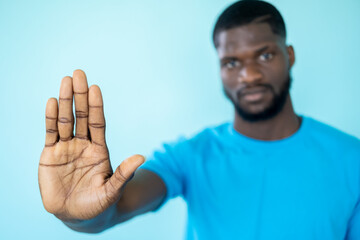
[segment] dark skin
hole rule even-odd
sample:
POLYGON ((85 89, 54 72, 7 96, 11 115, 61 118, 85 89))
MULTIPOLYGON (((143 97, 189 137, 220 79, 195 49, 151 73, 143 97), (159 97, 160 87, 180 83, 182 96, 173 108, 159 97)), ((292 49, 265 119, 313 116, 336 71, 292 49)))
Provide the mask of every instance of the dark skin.
MULTIPOLYGON (((223 85, 226 90, 235 101, 244 109, 251 113, 257 113, 263 111, 270 103, 274 96, 272 92, 263 87, 258 87, 262 84, 270 84, 276 93, 279 93, 287 78, 295 60, 294 51, 291 45, 287 47, 283 38, 273 33, 270 27, 267 23, 253 23, 221 32, 218 36, 218 45, 217 50, 221 66, 221 74, 223 85), (241 91, 244 93, 239 100, 236 96, 237 91, 241 91)), ((288 94, 284 107, 277 115, 270 119, 263 121, 250 122, 243 118, 237 113, 235 115, 234 127, 239 132, 251 138, 263 140, 275 140, 285 138, 294 133, 299 127, 300 121, 294 111, 290 96, 288 94)))
POLYGON ((120 222, 126 221, 136 215, 152 210, 160 204, 166 193, 165 185, 157 175, 147 170, 139 170, 130 182, 135 171, 144 161, 144 157, 140 155, 135 155, 126 159, 113 171, 105 138, 105 120, 103 112, 103 103, 100 88, 95 85, 88 88, 86 77, 84 72, 80 70, 75 70, 72 77, 63 77, 60 88, 59 102, 53 98, 48 99, 46 110, 46 132, 45 145, 40 158, 38 174, 40 191, 45 209, 60 219, 69 227, 77 231, 93 233, 102 231, 120 222), (75 101, 75 108, 76 124, 74 137, 73 96, 75 101))
MULTIPOLYGON (((155 209, 160 205, 166 194, 166 187, 162 180, 153 172, 141 169, 131 178, 136 169, 144 162, 144 157, 140 155, 135 155, 125 160, 113 172, 105 139, 105 120, 103 112, 103 103, 100 88, 96 86, 88 87, 85 73, 80 70, 76 70, 72 77, 65 77, 62 81, 60 89, 59 105, 57 99, 49 98, 46 108, 46 134, 45 145, 40 159, 39 170, 39 185, 44 207, 65 223, 69 227, 77 231, 93 233, 101 231, 139 215, 155 209), (73 105, 72 100, 74 96, 75 102, 75 115, 76 119, 75 136, 73 136, 74 120, 72 109, 73 105)), ((267 23, 254 23, 224 31, 219 34, 217 51, 222 64, 221 75, 224 87, 232 98, 243 108, 252 113, 260 112, 267 107, 273 98, 273 92, 257 86, 260 83, 270 84, 277 94, 285 81, 294 62, 294 52, 292 46, 285 46, 285 40, 274 34, 267 23), (241 98, 236 98, 236 92, 241 89, 242 93, 241 98)), ((300 122, 293 109, 290 97, 289 95, 281 112, 274 117, 265 121, 249 122, 236 113, 234 124, 235 129, 241 133, 252 138, 264 140, 273 140, 288 137, 298 129, 300 122)))

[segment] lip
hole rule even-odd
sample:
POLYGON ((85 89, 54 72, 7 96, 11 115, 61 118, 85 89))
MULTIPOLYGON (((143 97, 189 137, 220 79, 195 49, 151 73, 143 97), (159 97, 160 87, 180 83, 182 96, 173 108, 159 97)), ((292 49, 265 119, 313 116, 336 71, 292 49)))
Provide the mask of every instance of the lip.
POLYGON ((241 91, 241 98, 246 101, 249 102, 257 102, 263 99, 265 94, 267 90, 267 88, 265 87, 254 87, 246 89, 245 89, 241 91))
POLYGON ((264 93, 267 89, 266 87, 260 86, 258 87, 256 87, 246 88, 241 91, 241 95, 243 96, 251 94, 264 93))

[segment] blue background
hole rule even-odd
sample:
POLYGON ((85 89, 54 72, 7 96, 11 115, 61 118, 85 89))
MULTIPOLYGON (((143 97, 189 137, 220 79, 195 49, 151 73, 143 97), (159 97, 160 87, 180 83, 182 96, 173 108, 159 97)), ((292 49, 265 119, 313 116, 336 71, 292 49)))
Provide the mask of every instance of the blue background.
MULTIPOLYGON (((0 127, 1 131, 0 146, 1 159, 0 178, 0 239, 171 239, 178 240, 183 238, 186 221, 186 205, 180 198, 171 201, 159 211, 141 216, 98 235, 81 234, 70 230, 43 208, 37 182, 38 161, 44 144, 45 129, 44 112, 48 97, 57 97, 61 78, 79 67, 87 73, 89 84, 98 84, 103 92, 107 125, 107 140, 114 169, 125 158, 136 153, 148 155, 163 142, 176 139, 180 135, 190 136, 205 127, 233 119, 231 104, 223 96, 216 53, 211 42, 211 32, 217 16, 231 1, 222 0, 142 1, 36 1, 0 0, 0 100, 1 108, 0 127)), ((297 0, 270 0, 283 13, 288 30, 288 43, 295 45, 296 61, 292 74, 294 79, 292 94, 296 111, 323 121, 360 138, 360 69, 359 65, 360 53, 360 0, 329 1, 297 0)))

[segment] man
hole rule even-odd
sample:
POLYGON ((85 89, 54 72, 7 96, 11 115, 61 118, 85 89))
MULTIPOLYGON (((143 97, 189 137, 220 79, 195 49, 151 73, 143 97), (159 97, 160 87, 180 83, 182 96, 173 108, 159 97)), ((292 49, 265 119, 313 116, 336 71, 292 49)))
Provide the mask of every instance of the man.
POLYGON ((46 109, 46 141, 39 165, 39 184, 45 209, 54 214, 72 229, 84 232, 99 232, 140 214, 157 209, 169 199, 181 195, 188 203, 188 216, 187 239, 304 239, 351 240, 360 239, 360 141, 313 119, 295 114, 289 93, 291 82, 290 72, 295 60, 293 46, 287 46, 285 24, 279 12, 270 4, 260 1, 239 1, 230 6, 221 14, 214 28, 213 39, 220 61, 223 86, 226 95, 234 105, 235 117, 233 122, 206 129, 191 139, 183 139, 175 143, 164 145, 164 149, 157 152, 145 163, 142 156, 136 155, 124 160, 113 174, 105 141, 105 123, 100 89, 96 85, 88 88, 85 74, 79 70, 75 71, 72 77, 64 77, 60 88, 59 107, 55 98, 49 99, 46 109), (76 128, 73 136, 74 119, 72 109, 73 95, 75 100, 76 128))

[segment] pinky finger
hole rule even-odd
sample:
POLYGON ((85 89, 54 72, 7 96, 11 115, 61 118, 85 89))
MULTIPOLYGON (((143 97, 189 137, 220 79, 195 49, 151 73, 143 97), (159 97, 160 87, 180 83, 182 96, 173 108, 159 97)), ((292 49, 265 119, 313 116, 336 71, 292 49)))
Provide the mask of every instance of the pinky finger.
POLYGON ((55 145, 55 144, 58 140, 58 131, 57 124, 58 108, 58 104, 56 99, 54 98, 50 98, 47 103, 46 108, 46 130, 45 147, 51 147, 55 145))

